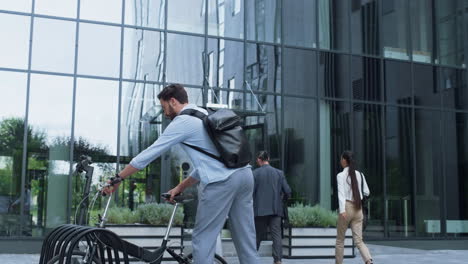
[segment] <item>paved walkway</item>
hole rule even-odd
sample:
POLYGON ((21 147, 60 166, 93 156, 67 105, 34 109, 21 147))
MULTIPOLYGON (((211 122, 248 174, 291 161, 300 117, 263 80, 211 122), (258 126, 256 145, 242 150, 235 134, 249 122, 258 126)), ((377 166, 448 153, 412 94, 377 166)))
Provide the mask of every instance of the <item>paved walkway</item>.
MULTIPOLYGON (((369 245, 370 250, 374 257, 374 264, 396 264, 400 263, 411 264, 466 264, 468 257, 468 249, 464 250, 429 250, 402 248, 378 245, 369 245)), ((0 254, 0 264, 38 264, 39 255, 35 254, 0 254)), ((285 259, 282 264, 334 264, 334 259, 311 259, 293 260, 285 259)), ((359 255, 355 258, 351 259, 345 259, 344 264, 362 264, 363 262, 359 255)), ((261 264, 270 264, 273 262, 271 257, 261 257, 261 264)), ((228 264, 239 264, 238 260, 235 258, 228 258, 228 264)))

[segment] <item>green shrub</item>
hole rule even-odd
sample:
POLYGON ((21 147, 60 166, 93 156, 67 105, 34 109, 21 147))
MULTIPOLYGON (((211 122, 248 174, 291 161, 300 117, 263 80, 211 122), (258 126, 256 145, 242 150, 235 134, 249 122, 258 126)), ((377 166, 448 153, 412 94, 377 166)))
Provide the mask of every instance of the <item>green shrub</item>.
POLYGON ((121 224, 138 223, 140 222, 140 218, 138 214, 133 213, 129 208, 116 207, 112 207, 114 208, 109 208, 107 214, 107 223, 114 224, 121 224))
POLYGON ((99 223, 99 215, 103 215, 102 214, 101 210, 95 210, 97 209, 88 211, 89 215, 89 226, 94 226, 99 223))
MULTIPOLYGON (((135 211, 131 211, 129 208, 115 207, 109 208, 107 214, 107 223, 112 224, 130 224, 137 223, 157 225, 167 225, 170 219, 173 209, 173 205, 167 204, 150 203, 148 204, 140 205, 135 211)), ((174 225, 182 225, 184 216, 182 208, 178 208, 174 217, 174 225)))
MULTIPOLYGON (((142 223, 150 224, 155 225, 167 225, 170 219, 173 209, 173 205, 166 204, 150 203, 151 204, 146 204, 139 206, 137 210, 137 214, 141 216, 142 223)), ((184 216, 182 208, 179 207, 176 212, 174 219, 174 225, 182 225, 184 216)))
POLYGON ((289 223, 294 227, 336 227, 336 224, 338 216, 337 213, 321 207, 318 205, 312 206, 300 204, 296 204, 288 208, 289 219, 289 223))

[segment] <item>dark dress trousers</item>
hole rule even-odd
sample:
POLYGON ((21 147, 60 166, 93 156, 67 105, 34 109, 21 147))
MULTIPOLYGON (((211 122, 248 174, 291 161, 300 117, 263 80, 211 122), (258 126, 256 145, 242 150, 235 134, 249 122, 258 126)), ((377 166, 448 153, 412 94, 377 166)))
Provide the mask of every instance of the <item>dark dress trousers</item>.
POLYGON ((275 168, 269 165, 263 165, 262 167, 258 168, 253 171, 254 179, 254 188, 253 197, 257 242, 257 251, 261 241, 266 239, 267 229, 269 227, 273 243, 273 257, 275 262, 280 261, 282 257, 281 242, 281 219, 284 215, 283 208, 283 199, 286 200, 291 194, 291 190, 282 171, 275 168))

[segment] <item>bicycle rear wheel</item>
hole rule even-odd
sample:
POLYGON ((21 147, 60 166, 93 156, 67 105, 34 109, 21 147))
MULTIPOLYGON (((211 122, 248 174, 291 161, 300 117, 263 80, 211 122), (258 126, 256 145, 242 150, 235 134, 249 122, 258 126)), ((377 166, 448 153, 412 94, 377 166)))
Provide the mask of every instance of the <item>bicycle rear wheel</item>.
MULTIPOLYGON (((213 264, 227 264, 227 262, 220 256, 216 254, 215 255, 215 256, 213 264)), ((187 257, 191 262, 192 264, 193 260, 193 256, 191 252, 187 257)))

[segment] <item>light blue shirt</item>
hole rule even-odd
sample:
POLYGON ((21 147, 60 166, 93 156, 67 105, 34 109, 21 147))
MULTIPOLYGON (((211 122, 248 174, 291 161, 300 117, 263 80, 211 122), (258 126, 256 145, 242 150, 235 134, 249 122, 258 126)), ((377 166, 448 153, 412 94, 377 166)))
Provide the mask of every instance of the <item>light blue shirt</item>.
MULTIPOLYGON (((202 122, 199 118, 186 115, 177 115, 154 143, 131 160, 130 165, 140 170, 144 168, 151 162, 175 145, 183 142, 200 148, 219 157, 219 153, 209 136, 202 122)), ((231 169, 226 167, 223 163, 187 146, 183 144, 180 146, 185 150, 192 161, 194 168, 190 176, 200 181, 203 185, 224 180, 236 171, 243 168, 231 169)), ((196 109, 206 114, 206 110, 198 107, 192 103, 184 107, 181 111, 188 109, 196 109)))

